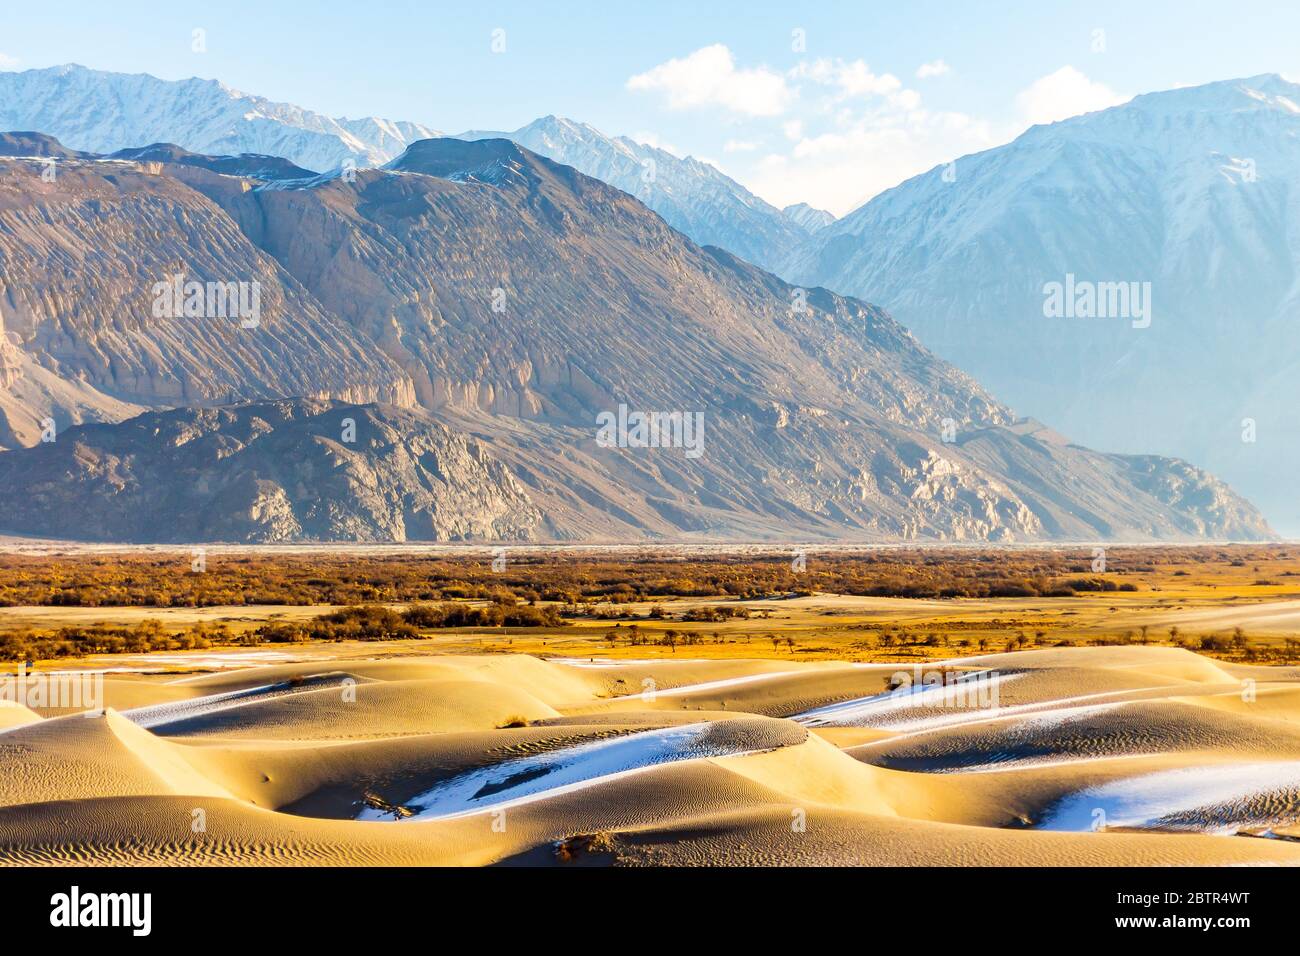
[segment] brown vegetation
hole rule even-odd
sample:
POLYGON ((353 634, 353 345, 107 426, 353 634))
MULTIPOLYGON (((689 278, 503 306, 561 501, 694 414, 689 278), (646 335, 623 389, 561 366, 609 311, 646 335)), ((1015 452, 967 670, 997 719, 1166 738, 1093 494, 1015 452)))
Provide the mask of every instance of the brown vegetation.
POLYGON ((926 660, 983 652, 1081 644, 1165 644, 1241 662, 1282 663, 1300 659, 1300 639, 1275 634, 1261 641, 1220 627, 1150 627, 1143 621, 1168 608, 1295 598, 1300 552, 1295 546, 1229 546, 1111 548, 1098 568, 1091 548, 884 548, 807 554, 806 564, 781 553, 722 553, 522 551, 496 571, 488 557, 405 554, 236 552, 210 554, 203 573, 191 573, 189 553, 10 555, 0 557, 0 606, 68 608, 68 613, 17 614, 0 633, 0 661, 41 660, 90 654, 204 649, 211 645, 394 640, 430 637, 432 631, 464 630, 466 648, 541 653, 637 652, 641 647, 694 657, 764 654, 815 659, 926 660), (915 612, 900 609, 874 621, 851 603, 808 606, 788 599, 811 593, 925 599, 915 612), (187 607, 242 606, 249 610, 198 623, 187 607), (159 608, 158 620, 115 621, 112 608, 159 608), (332 603, 317 615, 272 610, 332 603), (977 610, 953 597, 985 601, 977 610), (89 616, 78 608, 106 608, 89 616), (767 599, 756 607, 738 602, 767 599))
MULTIPOLYGON (((659 597, 759 598, 825 592, 854 595, 922 598, 1058 596, 1099 591, 1140 589, 1147 573, 1187 574, 1187 566, 1224 564, 1241 568, 1300 558, 1300 548, 1262 546, 1110 548, 1104 574, 1095 572, 1090 548, 975 549, 971 548, 882 548, 851 552, 809 553, 804 569, 795 571, 790 555, 777 553, 688 555, 604 554, 522 551, 496 571, 489 556, 360 555, 355 553, 209 554, 203 572, 192 572, 190 553, 52 556, 0 555, 0 606, 153 607, 406 603, 474 599, 500 602, 511 599, 582 606, 627 604, 659 597)), ((1259 586, 1276 583, 1274 579, 1258 578, 1259 586)))

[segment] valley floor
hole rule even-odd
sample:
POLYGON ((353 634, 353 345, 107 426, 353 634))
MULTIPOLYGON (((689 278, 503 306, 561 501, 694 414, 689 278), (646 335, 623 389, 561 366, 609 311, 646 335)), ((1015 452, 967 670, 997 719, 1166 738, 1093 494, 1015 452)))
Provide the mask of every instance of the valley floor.
MULTIPOLYGON (((1289 546, 1121 551, 1108 578, 1130 586, 1047 597, 1080 576, 1075 555, 1023 550, 995 553, 998 581, 1028 581, 1040 596, 924 598, 790 590, 785 557, 605 556, 539 560, 503 576, 462 558, 290 557, 211 554, 208 575, 188 575, 185 554, 20 556, 0 561, 0 645, 10 656, 0 667, 0 864, 337 865, 742 865, 841 864, 1090 866, 1300 863, 1300 592, 1300 554, 1289 546), (549 627, 415 627, 412 640, 265 640, 268 627, 299 634, 342 605, 322 601, 327 594, 368 597, 382 616, 410 608, 529 608, 563 612, 549 627), (77 653, 27 663, 18 650, 79 642, 117 627, 119 653, 77 653), (242 588, 248 595, 284 594, 298 603, 138 606, 160 595, 199 602, 242 588), (711 581, 765 593, 687 595, 711 581), (140 651, 133 642, 147 638, 184 650, 140 651), (616 602, 597 596, 612 580, 622 593, 616 602), (69 595, 101 606, 68 606, 69 595)), ((987 552, 820 558, 806 580, 983 587, 987 552)))

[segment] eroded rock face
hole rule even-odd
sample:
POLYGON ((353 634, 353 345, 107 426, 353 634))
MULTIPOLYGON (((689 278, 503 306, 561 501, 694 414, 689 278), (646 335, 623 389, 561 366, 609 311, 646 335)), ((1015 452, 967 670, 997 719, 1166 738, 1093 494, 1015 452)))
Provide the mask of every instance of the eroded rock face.
POLYGON ((531 540, 542 518, 512 474, 478 443, 411 411, 391 407, 302 400, 146 414, 117 425, 92 425, 73 428, 52 442, 0 455, 0 496, 6 525, 20 532, 90 540, 275 542, 325 540, 378 541, 531 540))
POLYGON ((0 316, 0 389, 8 390, 15 386, 22 374, 21 369, 22 361, 20 351, 5 333, 2 314, 0 316))
MULTIPOLYGON (((176 176, 161 174, 162 164, 71 159, 59 160, 52 179, 38 160, 0 159, 0 308, 11 345, 59 378, 104 396, 104 402, 146 406, 209 404, 244 399, 300 395, 409 404, 415 398, 408 378, 368 340, 323 308, 269 256, 251 243, 216 204, 176 176), (159 287, 179 276, 186 282, 233 284, 257 291, 256 316, 205 300, 200 315, 157 314, 159 287)), ((169 165, 167 169, 210 178, 218 187, 243 191, 247 182, 200 169, 169 165)), ((61 426, 79 419, 66 408, 54 409, 61 426)))
POLYGON ((958 370, 923 351, 906 331, 879 309, 820 290, 798 290, 724 251, 698 247, 629 195, 502 140, 419 142, 385 170, 360 170, 351 184, 338 179, 305 187, 212 193, 254 241, 273 255, 327 308, 373 339, 411 376, 423 406, 587 425, 593 414, 625 400, 634 407, 658 409, 789 406, 853 409, 909 427, 938 429, 944 417, 960 423, 1008 423, 1015 417, 958 370))
POLYGON ((504 140, 440 140, 417 143, 386 169, 293 183, 219 174, 202 162, 67 160, 52 185, 14 161, 0 162, 0 292, 26 356, 60 381, 144 405, 216 405, 228 399, 295 395, 413 406, 381 412, 383 441, 340 447, 318 412, 279 412, 275 423, 240 407, 179 412, 61 434, 54 448, 0 456, 12 501, 24 504, 13 531, 130 540, 176 540, 645 539, 1072 540, 1268 536, 1270 530, 1253 508, 1220 483, 1180 462, 1098 454, 1028 428, 966 374, 933 356, 883 310, 821 289, 798 289, 721 250, 696 246, 632 197, 504 140), (139 279, 175 267, 218 278, 256 274, 265 281, 260 327, 140 316, 139 279), (700 448, 616 446, 598 440, 598 419, 620 408, 703 417, 700 448), (155 529, 146 501, 177 521, 155 529), (191 434, 165 455, 149 447, 191 434))

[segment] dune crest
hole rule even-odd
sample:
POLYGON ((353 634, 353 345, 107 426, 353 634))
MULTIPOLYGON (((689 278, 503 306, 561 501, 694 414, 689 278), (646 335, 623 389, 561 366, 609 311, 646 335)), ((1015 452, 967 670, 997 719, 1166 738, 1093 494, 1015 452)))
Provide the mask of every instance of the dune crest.
POLYGON ((109 682, 107 693, 132 702, 130 711, 50 717, 13 708, 0 747, 12 770, 0 779, 0 863, 326 864, 560 862, 578 853, 604 863, 1151 864, 1300 863, 1300 843, 1224 834, 1291 834, 1300 815, 1300 676, 1282 669, 1253 675, 1253 696, 1232 669, 1176 649, 1130 647, 1049 650, 979 656, 948 665, 963 682, 998 676, 991 698, 881 689, 890 668, 786 661, 550 661, 519 655, 433 655, 241 665, 178 683, 145 675, 109 682))

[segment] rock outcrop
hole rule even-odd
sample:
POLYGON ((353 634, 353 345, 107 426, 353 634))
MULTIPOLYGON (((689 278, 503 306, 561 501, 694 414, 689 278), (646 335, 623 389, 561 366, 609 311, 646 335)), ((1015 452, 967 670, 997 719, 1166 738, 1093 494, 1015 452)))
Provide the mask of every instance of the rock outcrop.
POLYGON ((17 532, 96 541, 204 542, 531 540, 541 525, 541 516, 512 474, 476 441, 453 432, 415 411, 382 405, 355 406, 331 402, 302 400, 145 414, 118 425, 82 425, 33 448, 0 454, 0 493, 9 528, 17 532))

